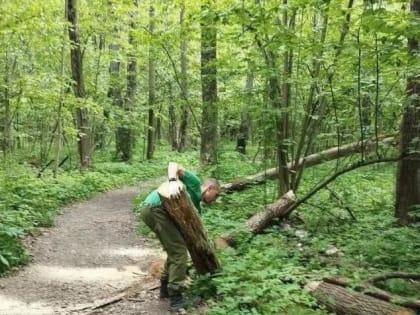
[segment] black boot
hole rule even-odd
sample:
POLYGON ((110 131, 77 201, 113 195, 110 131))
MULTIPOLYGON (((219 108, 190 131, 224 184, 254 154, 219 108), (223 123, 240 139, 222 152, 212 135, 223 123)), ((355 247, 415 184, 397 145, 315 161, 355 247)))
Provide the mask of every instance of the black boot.
POLYGON ((173 290, 169 290, 169 298, 170 306, 169 310, 173 312, 179 311, 179 310, 198 305, 201 301, 201 297, 193 297, 188 299, 184 298, 181 292, 173 290))
POLYGON ((168 279, 161 279, 160 282, 160 291, 159 298, 162 299, 169 298, 168 285, 168 279))

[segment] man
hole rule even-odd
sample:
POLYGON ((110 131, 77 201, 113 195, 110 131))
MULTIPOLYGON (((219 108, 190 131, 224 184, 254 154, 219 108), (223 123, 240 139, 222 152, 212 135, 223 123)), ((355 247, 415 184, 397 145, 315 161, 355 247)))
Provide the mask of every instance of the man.
MULTIPOLYGON (((187 275, 187 267, 188 253, 186 244, 180 232, 175 225, 164 208, 161 201, 157 189, 148 195, 142 204, 143 207, 140 213, 141 218, 157 236, 167 254, 167 259, 161 277, 160 298, 169 298, 170 305, 170 309, 174 311, 187 307, 191 302, 183 298, 184 281, 187 275)), ((213 178, 208 178, 202 184, 198 177, 183 168, 175 162, 170 162, 168 166, 169 196, 174 199, 180 194, 181 186, 178 179, 185 185, 186 190, 198 212, 201 214, 201 201, 208 204, 214 202, 217 198, 220 191, 220 186, 217 180, 213 178)))

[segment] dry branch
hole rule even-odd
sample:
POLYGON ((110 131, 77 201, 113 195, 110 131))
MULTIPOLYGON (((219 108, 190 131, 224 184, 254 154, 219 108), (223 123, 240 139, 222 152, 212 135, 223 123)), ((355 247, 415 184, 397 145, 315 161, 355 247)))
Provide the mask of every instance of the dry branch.
MULTIPOLYGON (((189 197, 185 191, 185 189, 182 190, 180 196, 177 198, 170 198, 168 192, 168 182, 164 182, 159 188, 158 191, 163 204, 169 215, 183 236, 195 268, 199 274, 214 273, 218 270, 220 266, 214 252, 198 213, 189 197)), ((182 186, 184 185, 180 182, 182 186)))

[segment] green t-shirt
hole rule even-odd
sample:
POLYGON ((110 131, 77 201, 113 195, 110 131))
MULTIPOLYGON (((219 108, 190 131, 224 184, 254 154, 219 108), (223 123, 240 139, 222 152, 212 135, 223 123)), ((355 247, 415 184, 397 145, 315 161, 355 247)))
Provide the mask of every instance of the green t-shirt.
MULTIPOLYGON (((197 176, 192 173, 188 171, 184 171, 184 176, 179 178, 185 185, 188 193, 194 205, 201 215, 201 204, 200 206, 201 198, 201 181, 197 176)), ((157 190, 155 190, 149 194, 143 202, 143 205, 160 205, 161 201, 157 190)))

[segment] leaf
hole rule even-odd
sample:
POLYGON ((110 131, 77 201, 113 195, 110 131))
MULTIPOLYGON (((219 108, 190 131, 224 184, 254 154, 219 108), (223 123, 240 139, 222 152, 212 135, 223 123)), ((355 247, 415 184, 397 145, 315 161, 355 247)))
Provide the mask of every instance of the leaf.
POLYGON ((4 256, 0 254, 0 261, 1 263, 9 268, 10 268, 10 265, 8 261, 4 256))

